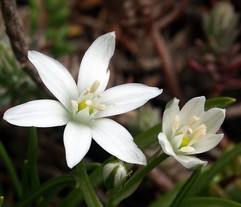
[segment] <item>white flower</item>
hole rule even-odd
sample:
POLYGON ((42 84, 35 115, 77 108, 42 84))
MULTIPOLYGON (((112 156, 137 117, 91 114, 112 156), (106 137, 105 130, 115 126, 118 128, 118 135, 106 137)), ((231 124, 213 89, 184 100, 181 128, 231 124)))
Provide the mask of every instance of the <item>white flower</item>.
POLYGON ((162 90, 140 84, 127 84, 121 85, 105 90, 109 79, 110 74, 108 68, 109 62, 114 52, 115 44, 115 33, 111 32, 101 36, 95 40, 86 52, 82 60, 80 67, 77 85, 68 70, 61 64, 53 59, 35 51, 30 51, 27 56, 36 68, 43 82, 46 86, 58 100, 41 100, 31 101, 7 110, 4 115, 4 119, 15 125, 22 126, 49 127, 66 125, 64 132, 64 142, 66 154, 67 165, 71 168, 80 162, 90 147, 92 138, 104 149, 111 154, 124 161, 131 163, 142 164, 146 164, 146 159, 144 155, 133 141, 131 134, 123 127, 113 120, 105 118, 106 117, 128 112, 139 107, 151 99, 161 94, 162 90))
POLYGON ((172 156, 186 168, 194 168, 198 166, 207 164, 207 162, 199 159, 191 155, 205 152, 213 148, 222 140, 223 134, 215 134, 220 127, 224 120, 225 116, 225 110, 218 108, 213 108, 207 111, 204 111, 205 97, 202 96, 194 98, 188 101, 180 111, 178 104, 180 100, 174 98, 172 102, 168 104, 165 110, 163 115, 162 126, 162 132, 158 136, 159 142, 162 148, 165 153, 172 156))

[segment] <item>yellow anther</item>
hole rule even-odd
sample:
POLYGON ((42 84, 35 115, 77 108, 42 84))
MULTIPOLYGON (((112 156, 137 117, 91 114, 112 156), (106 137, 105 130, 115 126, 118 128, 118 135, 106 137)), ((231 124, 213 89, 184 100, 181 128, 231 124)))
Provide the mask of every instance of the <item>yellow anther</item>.
POLYGON ((197 139, 204 136, 205 134, 206 136, 206 132, 207 130, 206 125, 202 124, 199 126, 195 129, 194 129, 192 137, 193 139, 197 139))
POLYGON ((106 109, 106 105, 102 104, 97 104, 94 106, 97 110, 102 111, 106 109))
POLYGON ((90 93, 93 93, 97 90, 100 85, 100 81, 98 80, 94 81, 94 83, 92 85, 90 89, 90 93))
POLYGON ((86 106, 93 106, 93 102, 90 100, 86 100, 85 102, 86 106))
POLYGON ((196 150, 192 147, 190 146, 186 146, 179 149, 179 150, 185 153, 191 153, 195 151, 196 150))
POLYGON ((192 126, 197 123, 200 119, 199 117, 195 116, 192 117, 192 118, 187 121, 187 125, 192 126))

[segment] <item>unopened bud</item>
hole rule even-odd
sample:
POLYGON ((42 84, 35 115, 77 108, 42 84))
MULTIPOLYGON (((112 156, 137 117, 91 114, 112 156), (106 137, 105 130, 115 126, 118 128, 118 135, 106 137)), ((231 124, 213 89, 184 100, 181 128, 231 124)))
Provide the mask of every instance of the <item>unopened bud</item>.
POLYGON ((111 189, 111 188, 120 186, 126 179, 128 174, 123 162, 119 161, 117 162, 111 162, 105 165, 104 164, 103 171, 103 175, 104 181, 106 188, 111 189))

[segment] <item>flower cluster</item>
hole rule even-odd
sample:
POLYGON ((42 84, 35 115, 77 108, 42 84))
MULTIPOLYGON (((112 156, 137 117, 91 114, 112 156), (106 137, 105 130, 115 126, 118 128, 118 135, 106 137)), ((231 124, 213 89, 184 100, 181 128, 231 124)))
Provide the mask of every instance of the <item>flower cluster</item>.
MULTIPOLYGON (((66 125, 63 136, 66 155, 67 165, 71 168, 80 162, 90 148, 92 138, 104 149, 111 154, 124 161, 130 163, 145 165, 146 161, 145 155, 141 151, 134 142, 131 135, 126 129, 116 122, 106 117, 121 114, 135 109, 141 106, 151 99, 161 94, 162 90, 157 88, 135 83, 121 85, 106 89, 110 75, 108 68, 109 62, 114 52, 115 46, 115 33, 111 32, 101 36, 95 40, 86 52, 80 65, 77 84, 66 68, 60 63, 45 55, 35 51, 29 51, 28 58, 36 68, 40 77, 45 85, 56 98, 58 100, 51 100, 47 99, 32 101, 13 107, 6 111, 3 118, 14 125, 23 126, 48 127, 66 125)), ((175 98, 167 107, 163 114, 162 131, 158 136, 159 142, 165 153, 172 156, 179 162, 187 168, 191 168, 207 163, 191 155, 204 152, 209 150, 218 144, 222 138, 224 134, 216 134, 225 117, 225 110, 217 108, 213 108, 204 112, 205 97, 198 97, 192 99, 180 110, 178 105, 179 101, 175 98)), ((119 177, 122 177, 124 170, 118 166, 119 177)), ((111 168, 116 167, 114 164, 111 168)))

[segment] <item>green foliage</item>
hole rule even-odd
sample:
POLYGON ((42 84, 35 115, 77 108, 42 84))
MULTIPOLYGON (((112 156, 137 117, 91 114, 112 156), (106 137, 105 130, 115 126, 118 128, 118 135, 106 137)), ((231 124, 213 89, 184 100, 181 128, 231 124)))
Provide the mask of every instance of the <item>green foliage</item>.
POLYGON ((206 38, 208 42, 207 49, 211 51, 211 52, 215 54, 219 54, 227 51, 232 45, 237 37, 238 33, 238 21, 239 17, 235 12, 233 7, 231 3, 227 1, 219 1, 221 2, 217 2, 212 10, 209 14, 205 14, 203 18, 202 25, 206 38))
POLYGON ((185 207, 189 206, 194 207, 228 207, 241 207, 241 204, 233 201, 221 198, 207 197, 199 197, 195 198, 191 198, 186 200, 179 205, 179 207, 185 207))
MULTIPOLYGON (((74 51, 74 47, 67 39, 69 31, 69 23, 68 25, 69 12, 68 1, 62 0, 44 0, 41 5, 45 11, 47 20, 46 27, 44 31, 46 40, 51 44, 50 50, 51 54, 55 57, 58 57, 65 54, 69 54, 73 52, 74 51)), ((39 23, 40 15, 40 6, 37 0, 29 0, 30 10, 31 23, 32 28, 31 28, 33 33, 37 31, 39 23)))
POLYGON ((226 108, 236 102, 236 99, 229 97, 214 97, 216 98, 211 98, 206 100, 205 105, 205 110, 207 110, 215 107, 220 108, 226 108))
POLYGON ((28 98, 34 92, 36 88, 34 84, 23 71, 16 60, 8 46, 6 42, 0 42, 0 55, 1 53, 0 60, 0 89, 1 87, 0 96, 0 107, 1 107, 10 103, 16 102, 20 101, 21 102, 28 98), (19 89, 24 88, 24 91, 19 89))

